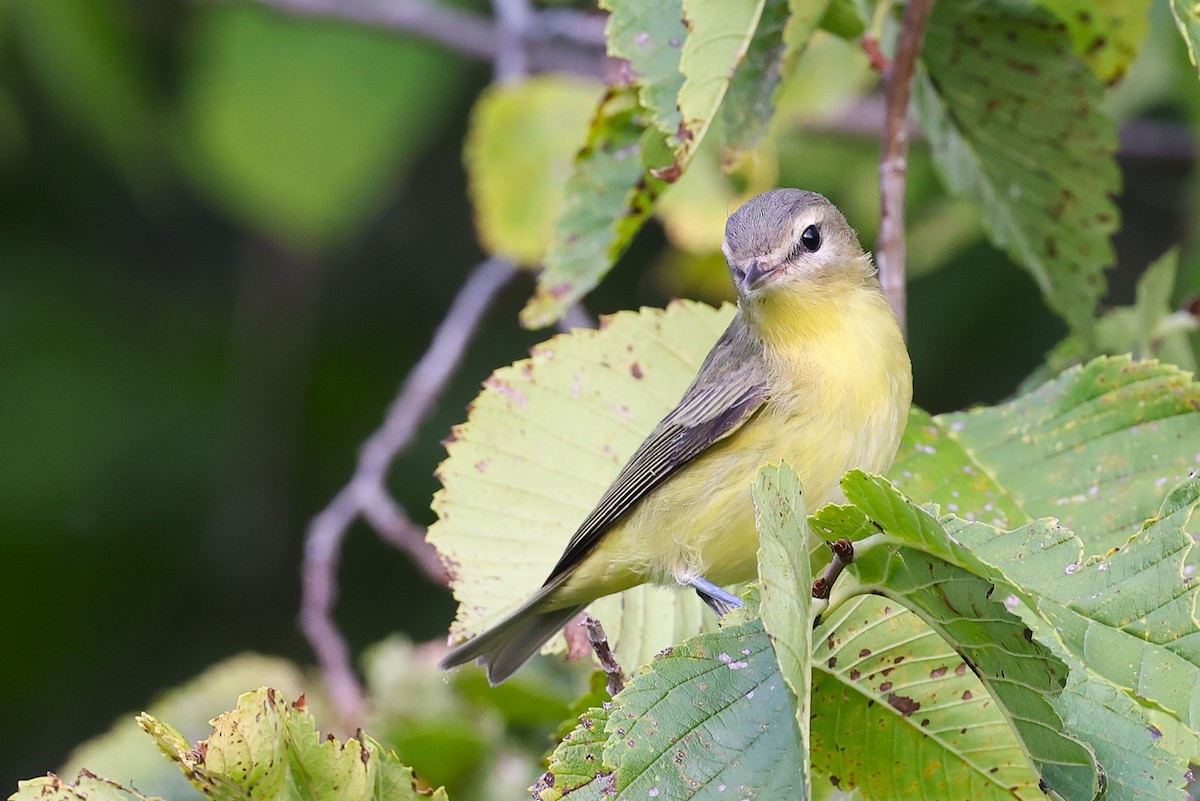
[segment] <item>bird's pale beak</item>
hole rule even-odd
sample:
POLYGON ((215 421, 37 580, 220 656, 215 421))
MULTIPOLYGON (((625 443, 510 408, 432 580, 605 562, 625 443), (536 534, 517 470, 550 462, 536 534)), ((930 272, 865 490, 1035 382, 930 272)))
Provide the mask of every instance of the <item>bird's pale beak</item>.
POLYGON ((752 259, 748 264, 741 282, 743 291, 749 292, 757 289, 769 280, 776 267, 764 264, 760 259, 752 259))

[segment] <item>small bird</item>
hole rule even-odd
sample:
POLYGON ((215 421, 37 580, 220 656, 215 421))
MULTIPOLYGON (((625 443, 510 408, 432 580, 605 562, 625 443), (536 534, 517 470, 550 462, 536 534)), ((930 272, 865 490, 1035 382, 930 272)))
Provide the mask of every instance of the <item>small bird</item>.
POLYGON ((738 313, 708 355, 678 404, 653 429, 580 525, 542 587, 499 624, 454 648, 440 663, 443 669, 478 659, 493 686, 507 679, 592 600, 648 582, 691 587, 720 615, 742 603, 722 586, 753 579, 757 568, 757 535, 750 487, 760 465, 785 460, 799 473, 810 510, 841 498, 838 481, 850 469, 884 472, 894 457, 907 416, 912 390, 911 366, 902 333, 875 274, 873 263, 839 210, 821 194, 794 189, 777 189, 751 199, 729 218, 722 247, 738 293, 738 313))

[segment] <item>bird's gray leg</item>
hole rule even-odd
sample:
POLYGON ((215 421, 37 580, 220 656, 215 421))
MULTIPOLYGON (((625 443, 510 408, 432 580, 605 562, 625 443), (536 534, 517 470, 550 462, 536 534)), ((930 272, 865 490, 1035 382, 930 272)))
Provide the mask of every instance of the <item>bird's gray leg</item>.
POLYGON ((734 609, 740 608, 744 605, 741 599, 718 586, 699 576, 685 576, 678 579, 683 583, 694 588, 702 600, 719 616, 723 616, 734 609))

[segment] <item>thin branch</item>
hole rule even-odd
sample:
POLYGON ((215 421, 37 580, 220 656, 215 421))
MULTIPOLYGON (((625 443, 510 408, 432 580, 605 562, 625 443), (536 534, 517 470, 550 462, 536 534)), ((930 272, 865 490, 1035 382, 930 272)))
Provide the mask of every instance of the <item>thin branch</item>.
POLYGON ((497 83, 507 83, 521 80, 530 72, 527 45, 530 30, 534 27, 534 11, 528 0, 491 0, 496 22, 496 54, 493 60, 495 79, 497 83))
POLYGON ((849 564, 853 562, 855 553, 853 544, 847 539, 841 538, 830 544, 833 554, 833 558, 826 568, 822 575, 815 579, 812 584, 812 598, 819 600, 825 600, 829 599, 832 588, 837 579, 849 564))
POLYGON ((561 332, 566 333, 574 329, 585 328, 594 330, 597 326, 597 322, 589 313, 583 303, 579 302, 569 307, 559 320, 557 326, 561 332))
POLYGON ((929 16, 935 0, 910 0, 906 4, 896 52, 886 79, 886 113, 880 167, 881 218, 876 250, 881 282, 899 321, 902 331, 906 331, 906 311, 904 210, 908 140, 908 110, 913 75, 922 45, 929 16))
MULTIPOLYGON (((1195 138, 1190 126, 1184 124, 1154 120, 1132 120, 1122 125, 1119 132, 1119 145, 1117 155, 1121 160, 1167 164, 1191 165, 1196 161, 1197 151, 1195 138)), ((806 121, 798 126, 797 130, 834 136, 852 136, 866 138, 880 137, 885 125, 886 113, 885 100, 881 95, 873 94, 859 98, 837 113, 826 118, 806 121)), ((924 134, 910 118, 907 127, 907 134, 911 142, 925 140, 924 134)))
POLYGON ((587 613, 579 624, 587 630, 588 639, 600 665, 607 677, 606 686, 610 696, 615 696, 624 688, 625 680, 623 671, 611 649, 607 636, 599 620, 587 613))
MULTIPOLYGON (((484 16, 435 0, 256 0, 261 4, 295 16, 335 19, 414 35, 465 56, 496 63, 499 56, 512 53, 511 39, 506 38, 503 31, 506 20, 494 21, 484 16)), ((605 54, 604 17, 567 9, 556 9, 551 12, 532 12, 527 24, 520 26, 522 43, 529 72, 562 71, 604 78, 613 70, 605 54)), ((228 2, 232 0, 207 0, 211 2, 228 2)))
POLYGON ((426 417, 461 361, 467 344, 499 289, 516 273, 509 262, 494 258, 482 263, 462 286, 433 337, 429 347, 406 378, 383 423, 362 445, 354 475, 325 509, 312 520, 307 533, 302 570, 301 628, 315 651, 332 702, 346 728, 353 731, 363 719, 363 692, 351 666, 348 648, 331 615, 337 592, 337 573, 342 543, 352 523, 361 515, 389 541, 406 551, 431 579, 445 585, 447 574, 423 536, 423 529, 414 524, 386 492, 386 475, 394 459, 410 444, 422 420, 426 417))

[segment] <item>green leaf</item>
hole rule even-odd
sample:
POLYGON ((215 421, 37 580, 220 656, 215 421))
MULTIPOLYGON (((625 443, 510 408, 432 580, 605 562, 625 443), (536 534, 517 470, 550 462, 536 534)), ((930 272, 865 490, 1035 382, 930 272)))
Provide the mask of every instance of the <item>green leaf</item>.
POLYGON ((812 622, 811 618, 812 576, 808 548, 806 517, 799 478, 789 465, 782 463, 761 467, 752 490, 756 514, 756 527, 759 534, 758 571, 761 595, 760 612, 763 626, 769 636, 784 680, 796 699, 795 713, 800 741, 802 779, 807 787, 811 782, 809 721, 812 710, 812 622))
POLYGON ((1090 337, 1095 306, 1105 287, 1103 271, 1112 261, 1111 235, 1118 225, 1118 212, 1111 198, 1120 187, 1114 124, 1099 111, 1102 85, 1084 65, 1064 53, 1072 46, 1064 29, 1044 14, 1018 14, 999 4, 938 3, 931 14, 922 56, 924 68, 914 84, 914 103, 919 120, 929 138, 935 162, 950 190, 976 202, 989 237, 1031 273, 1049 303, 1077 332, 1090 337))
POLYGON ((1197 750, 1169 752, 1161 734, 1147 718, 1146 710, 1125 693, 1102 681, 1080 675, 1073 668, 1072 676, 1059 701, 1066 725, 1093 748, 1101 764, 1120 768, 1108 770, 1106 801, 1144 801, 1149 799, 1165 801, 1188 801, 1183 789, 1189 782, 1187 756, 1195 757, 1197 750))
POLYGON ((187 145, 181 154, 191 177, 225 212, 286 243, 308 249, 332 248, 352 237, 372 218, 397 176, 454 107, 443 100, 455 90, 463 71, 461 62, 431 46, 324 20, 287 18, 251 5, 198 8, 182 86, 183 122, 187 145))
POLYGON ((1196 708, 1200 623, 1196 617, 1197 582, 1187 577, 1183 556, 1193 544, 1183 529, 1200 498, 1200 478, 1187 481, 1173 492, 1161 512, 1127 546, 1109 557, 1082 562, 1083 546, 1075 535, 1049 521, 1039 521, 1007 533, 951 517, 939 521, 901 496, 886 480, 851 472, 842 486, 854 506, 823 510, 816 528, 831 537, 843 532, 862 539, 851 570, 864 591, 876 591, 912 606, 960 651, 1007 713, 1036 762, 1052 756, 1052 764, 1040 764, 1044 779, 1066 797, 1087 797, 1082 775, 1063 776, 1062 747, 1050 739, 1054 732, 1084 741, 1104 767, 1110 798, 1179 798, 1196 734, 1166 740, 1148 716, 1147 706, 1182 717, 1186 726, 1196 708), (1069 679, 1062 685, 1063 668, 1069 669, 1069 679), (884 541, 901 545, 894 552, 884 541))
POLYGON ((761 621, 753 620, 690 639, 657 658, 614 699, 607 724, 608 741, 604 749, 604 762, 614 768, 612 789, 620 797, 678 799, 804 799, 805 785, 793 697, 788 690, 761 621))
MULTIPOLYGON (((178 764, 191 781, 211 799, 249 799, 302 798, 311 801, 353 801, 357 799, 412 801, 431 797, 417 787, 412 771, 371 737, 361 734, 342 743, 330 737, 323 737, 302 701, 286 703, 272 689, 264 688, 240 696, 236 708, 214 719, 212 736, 192 746, 176 730, 145 713, 138 718, 139 725, 156 739, 164 753, 178 764)), ((431 798, 447 801, 444 790, 437 790, 431 798)))
POLYGON ((814 788, 822 784, 845 791, 855 788, 862 798, 879 800, 968 798, 977 801, 1045 798, 1037 779, 1000 708, 959 655, 937 634, 903 605, 873 595, 850 598, 827 615, 815 632, 812 738, 814 771, 827 778, 814 778, 814 788))
MULTIPOLYGON (((850 571, 861 585, 855 592, 878 592, 909 607, 956 649, 1003 710, 1041 781, 1065 798, 1093 798, 1100 792, 1104 775, 1096 769, 1093 752, 1070 733, 1055 705, 1067 678, 1067 666, 1040 642, 1029 636, 1025 623, 1006 607, 1003 597, 993 597, 990 572, 946 534, 935 517, 913 505, 886 480, 853 471, 842 481, 843 490, 854 507, 830 507, 816 515, 814 529, 828 540, 845 537, 859 541, 850 571), (883 535, 866 533, 877 527, 883 535)), ((917 700, 892 692, 887 701, 907 716, 917 716, 921 710, 917 700)))
POLYGON ((1039 4, 1053 13, 1066 25, 1076 56, 1083 60, 1103 83, 1110 86, 1121 79, 1135 58, 1149 30, 1150 0, 1039 0, 1039 4))
POLYGON ((548 770, 531 789, 537 801, 556 801, 567 796, 574 796, 577 791, 590 785, 606 790, 610 788, 611 768, 606 767, 603 758, 603 747, 608 738, 606 730, 609 713, 606 707, 594 707, 581 715, 577 726, 564 736, 551 755, 548 770))
POLYGON ((576 157, 573 174, 568 181, 561 214, 534 295, 521 313, 522 323, 532 328, 549 326, 597 284, 628 245, 645 220, 665 183, 649 174, 650 167, 670 161, 662 132, 647 128, 645 111, 639 104, 633 87, 611 89, 600 102, 586 144, 576 157))
POLYGON ((1170 0, 1170 6, 1179 31, 1187 47, 1190 59, 1194 67, 1200 72, 1200 63, 1197 58, 1197 52, 1200 47, 1200 6, 1193 0, 1170 0))
MULTIPOLYGON (((685 301, 664 309, 621 313, 607 319, 600 331, 582 330, 553 338, 535 348, 531 358, 495 372, 472 405, 467 423, 455 428, 447 445, 448 457, 437 470, 443 486, 432 503, 438 519, 427 535, 449 567, 459 610, 451 632, 457 638, 482 631, 513 609, 542 584, 565 544, 632 452, 680 396, 734 313, 732 305, 718 310, 685 301)), ((603 622, 621 664, 641 665, 658 651, 701 630, 705 607, 694 594, 661 587, 644 586, 594 602, 590 610, 603 622)))
POLYGON ((1070 532, 1044 520, 1005 534, 980 525, 947 528, 951 535, 987 562, 1005 570, 1019 589, 1033 597, 1036 609, 1062 649, 1093 674, 1172 715, 1195 732, 1200 732, 1200 624, 1196 614, 1199 586, 1184 563, 1194 543, 1186 528, 1200 499, 1200 478, 1189 478, 1171 491, 1158 514, 1122 546, 1101 558, 1085 560, 1083 543, 1070 532), (1029 541, 1039 542, 1041 547, 1027 548, 1029 541))
POLYGON ((74 782, 67 782, 52 773, 46 776, 19 782, 17 792, 9 796, 9 801, 162 801, 156 797, 149 797, 83 770, 74 782))
POLYGON ((1172 310, 1171 299, 1176 281, 1178 251, 1174 247, 1149 266, 1139 280, 1134 305, 1108 309, 1097 322, 1094 341, 1091 345, 1082 337, 1076 334, 1069 335, 1048 354, 1045 363, 1022 383, 1024 387, 1031 388, 1051 378, 1066 369, 1101 355, 1131 354, 1135 358, 1158 358, 1194 373, 1197 365, 1188 337, 1189 333, 1200 329, 1200 318, 1186 310, 1172 310))
POLYGON ((1173 366, 1149 362, 1135 362, 1126 357, 1105 357, 1069 371, 1031 393, 1004 404, 930 418, 922 412, 913 412, 895 463, 889 473, 905 492, 920 501, 933 501, 955 515, 1010 530, 1039 517, 1054 516, 1083 539, 1087 554, 1099 554, 1120 545, 1158 510, 1170 490, 1200 463, 1200 384, 1173 366))
MULTIPOLYGON (((727 3, 716 0, 683 0, 683 17, 688 33, 681 52, 679 70, 686 77, 677 97, 682 124, 673 141, 678 143, 675 166, 682 171, 716 119, 731 82, 754 40, 767 0, 749 0, 745 2, 727 3)), ((781 38, 784 18, 780 8, 772 7, 770 26, 781 38)), ((760 60, 769 60, 769 54, 757 53, 752 63, 752 69, 763 69, 760 60)), ((769 51, 772 31, 766 31, 760 46, 769 51)))
POLYGON ((758 24, 744 56, 732 75, 720 112, 727 154, 746 151, 756 146, 766 134, 775 110, 778 91, 784 78, 792 73, 797 61, 830 5, 830 0, 766 0, 758 24))
POLYGON ((832 0, 819 24, 821 29, 847 41, 857 41, 866 29, 866 22, 860 13, 855 0, 832 0))
POLYGON ((680 0, 602 0, 599 7, 610 12, 606 28, 609 55, 628 61, 637 81, 639 102, 649 113, 650 121, 665 136, 675 136, 680 128, 682 120, 676 100, 685 79, 679 69, 681 48, 689 33, 684 25, 680 0))
POLYGON ((12 24, 32 67, 24 73, 39 83, 47 98, 70 120, 89 134, 82 141, 95 144, 111 158, 136 189, 148 189, 160 178, 161 165, 154 160, 163 153, 162 125, 154 109, 151 60, 143 50, 147 37, 139 37, 131 20, 135 14, 129 3, 118 0, 14 0, 6 10, 13 15, 12 24))
MULTIPOLYGON (((274 687, 286 697, 297 697, 303 692, 307 681, 299 669, 285 660, 246 653, 220 662, 193 679, 164 693, 144 709, 159 720, 169 720, 179 729, 197 736, 209 730, 209 721, 228 709, 229 699, 236 697, 248 687, 267 685, 274 687)), ((136 777, 135 785, 140 792, 177 801, 200 796, 177 768, 146 741, 143 733, 130 723, 130 715, 122 715, 107 732, 75 748, 57 772, 61 775, 73 775, 84 769, 103 776, 136 777)), ((319 698, 310 697, 310 704, 319 707, 319 698)))
POLYGON ((486 250, 524 266, 540 263, 551 241, 572 166, 572 159, 581 147, 601 89, 595 82, 555 75, 543 75, 515 84, 493 84, 477 99, 464 148, 464 155, 479 237, 486 250))
POLYGON ((549 772, 532 788, 539 801, 620 797, 673 799, 778 798, 806 798, 794 697, 788 690, 761 620, 749 619, 691 639, 660 654, 615 697, 609 709, 591 709, 551 756, 549 772))

